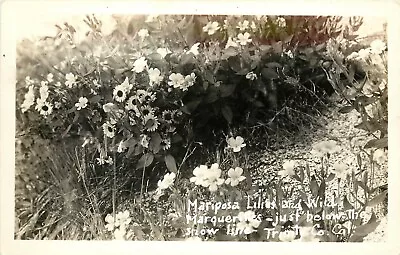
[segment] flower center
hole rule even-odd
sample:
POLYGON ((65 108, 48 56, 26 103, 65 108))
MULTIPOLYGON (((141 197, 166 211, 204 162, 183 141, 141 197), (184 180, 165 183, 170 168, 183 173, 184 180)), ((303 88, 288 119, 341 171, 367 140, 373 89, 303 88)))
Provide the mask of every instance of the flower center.
POLYGON ((169 113, 165 113, 164 115, 164 119, 167 121, 171 121, 172 119, 172 114, 168 112, 169 113))
POLYGON ((108 131, 110 132, 114 132, 113 131, 112 127, 108 127, 108 131))
POLYGON ((119 97, 122 97, 123 95, 123 93, 120 89, 117 93, 118 98, 119 97))
POLYGON ((151 112, 147 109, 143 109, 143 115, 146 115, 150 113, 151 112))
POLYGON ((48 106, 44 105, 43 107, 42 105, 42 110, 44 111, 48 111, 49 107, 48 109, 48 106))

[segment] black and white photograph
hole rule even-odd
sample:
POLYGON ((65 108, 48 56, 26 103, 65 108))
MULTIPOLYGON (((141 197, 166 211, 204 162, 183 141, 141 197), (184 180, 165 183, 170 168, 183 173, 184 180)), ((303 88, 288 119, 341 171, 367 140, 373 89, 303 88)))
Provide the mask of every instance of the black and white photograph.
POLYGON ((388 241, 388 201, 389 193, 388 183, 389 99, 388 72, 388 18, 381 16, 345 15, 231 14, 160 13, 85 13, 62 15, 37 16, 34 20, 19 20, 15 26, 15 92, 13 96, 15 128, 12 132, 15 142, 13 210, 14 240, 112 241, 273 242, 383 243, 388 241))

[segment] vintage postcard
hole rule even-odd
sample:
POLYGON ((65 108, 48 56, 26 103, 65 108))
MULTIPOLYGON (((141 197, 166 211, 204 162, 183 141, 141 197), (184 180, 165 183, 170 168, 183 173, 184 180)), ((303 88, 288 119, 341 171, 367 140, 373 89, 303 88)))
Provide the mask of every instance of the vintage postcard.
POLYGON ((144 1, 105 3, 6 1, 1 10, 1 254, 24 254, 34 249, 46 254, 57 252, 128 253, 132 251, 181 253, 199 250, 229 254, 271 249, 287 253, 388 252, 398 254, 397 227, 398 143, 399 112, 396 61, 398 25, 393 11, 400 7, 394 3, 363 2, 323 3, 312 1, 304 3, 280 2, 221 2, 144 1))

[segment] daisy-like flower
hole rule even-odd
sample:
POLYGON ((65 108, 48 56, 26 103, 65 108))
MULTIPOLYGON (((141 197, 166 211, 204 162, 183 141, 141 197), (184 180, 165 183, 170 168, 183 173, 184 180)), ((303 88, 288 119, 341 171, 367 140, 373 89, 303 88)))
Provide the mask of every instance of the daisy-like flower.
POLYGON ((211 192, 213 192, 217 191, 218 187, 218 186, 222 185, 225 181, 224 179, 220 178, 222 172, 217 163, 213 163, 210 168, 206 171, 205 175, 206 179, 204 185, 202 186, 208 187, 211 192))
POLYGON ((168 173, 164 175, 163 179, 158 181, 158 186, 161 190, 166 189, 167 189, 171 186, 172 186, 176 177, 176 174, 174 173, 168 173))
POLYGON ((194 182, 196 186, 197 185, 206 186, 205 182, 206 178, 206 173, 208 169, 209 168, 205 165, 200 165, 193 170, 193 174, 194 176, 190 178, 190 182, 194 182))
POLYGON ((66 78, 65 85, 68 86, 70 88, 72 88, 76 83, 76 77, 73 75, 75 74, 69 73, 65 75, 65 80, 66 78))
POLYGON ((173 112, 169 110, 164 110, 162 113, 162 118, 165 122, 170 123, 174 122, 173 121, 173 112))
POLYGON ((165 58, 166 55, 172 52, 168 49, 166 48, 159 48, 155 51, 161 56, 162 59, 165 58))
POLYGON ((53 74, 51 73, 49 73, 46 78, 48 82, 53 82, 53 74))
POLYGON ((291 230, 285 230, 280 232, 278 237, 281 242, 291 242, 295 239, 296 235, 295 231, 291 230))
POLYGON ((159 123, 157 117, 152 115, 153 114, 149 114, 144 116, 144 125, 147 131, 153 132, 156 131, 159 125, 159 123))
POLYGON ((244 30, 248 29, 249 25, 249 21, 247 20, 242 21, 244 22, 238 22, 238 24, 237 28, 241 31, 246 31, 244 30))
POLYGON ((115 104, 111 103, 107 103, 103 105, 103 108, 104 112, 108 113, 109 112, 113 111, 117 109, 117 106, 115 104))
POLYGON ((151 86, 160 84, 163 79, 163 76, 161 76, 161 73, 159 69, 157 68, 151 68, 148 70, 149 80, 149 85, 151 86))
POLYGON ((372 41, 370 45, 371 51, 372 53, 380 55, 378 54, 381 54, 386 48, 386 43, 379 39, 375 39, 377 40, 372 41))
POLYGON ((128 110, 134 110, 136 112, 138 109, 138 105, 137 103, 138 99, 136 95, 134 95, 130 97, 127 101, 126 107, 124 107, 128 110))
POLYGON ((119 85, 115 87, 113 91, 113 97, 117 102, 121 102, 125 101, 126 97, 126 91, 125 86, 119 85))
POLYGON ((113 138, 115 135, 115 129, 114 125, 110 124, 112 123, 107 122, 105 123, 104 123, 102 127, 103 127, 103 131, 106 136, 110 138, 113 138))
POLYGON ((250 39, 250 34, 247 32, 243 33, 245 34, 239 33, 237 37, 239 43, 243 46, 248 45, 246 44, 252 42, 252 39, 250 39))
POLYGON ((261 222, 257 219, 255 214, 253 211, 249 210, 245 212, 239 212, 238 217, 239 222, 238 222, 236 226, 238 230, 239 230, 245 234, 250 234, 256 231, 259 226, 261 222))
POLYGON ((336 162, 333 166, 333 172, 337 178, 342 179, 346 179, 346 178, 349 173, 349 169, 347 165, 343 163, 336 162))
POLYGON ((24 96, 24 101, 21 107, 22 112, 26 112, 34 103, 35 102, 34 87, 33 85, 30 85, 28 89, 28 91, 24 96))
POLYGON ((144 100, 145 95, 147 95, 147 91, 142 89, 138 89, 136 92, 137 99, 141 102, 145 101, 144 100))
POLYGON ((231 37, 229 37, 225 46, 225 50, 226 49, 230 47, 236 47, 234 48, 238 47, 238 44, 234 41, 233 41, 231 37))
POLYGON ((141 57, 134 62, 132 71, 137 73, 141 73, 142 72, 146 69, 148 64, 147 63, 147 59, 146 61, 145 57, 141 57))
POLYGON ((142 98, 143 102, 150 103, 150 102, 154 102, 157 98, 156 99, 156 94, 153 92, 146 92, 146 93, 142 98))
POLYGON ((293 176, 295 174, 294 169, 297 163, 297 162, 293 160, 289 160, 285 162, 282 167, 283 167, 283 170, 278 171, 278 175, 282 177, 283 178, 289 176, 293 176))
POLYGON ((185 78, 182 74, 178 73, 172 73, 169 77, 168 85, 173 86, 175 88, 184 88, 185 78))
POLYGON ((278 17, 276 21, 276 24, 280 27, 285 27, 286 25, 286 20, 282 17, 278 17))
POLYGON ((170 138, 166 138, 162 140, 160 144, 161 148, 166 151, 167 150, 171 148, 171 140, 170 138))
POLYGON ((141 108, 141 112, 143 116, 152 115, 156 114, 155 113, 155 110, 150 106, 148 105, 146 105, 141 108))
POLYGON ((53 110, 53 107, 49 102, 36 100, 40 102, 38 103, 37 104, 37 108, 39 109, 39 113, 42 115, 47 116, 51 114, 53 110))
POLYGON ((246 79, 253 80, 257 79, 257 75, 255 73, 251 72, 250 72, 246 74, 246 79))
POLYGON ((231 149, 233 149, 233 152, 237 152, 242 151, 240 150, 246 146, 245 142, 244 144, 244 139, 240 136, 235 137, 237 138, 230 137, 227 141, 228 147, 226 148, 231 149))
POLYGON ((226 184, 230 184, 232 187, 236 186, 242 181, 246 179, 246 177, 242 176, 243 172, 243 169, 239 167, 234 168, 236 169, 230 168, 228 171, 228 176, 229 176, 225 182, 226 184))
POLYGON ((140 142, 139 140, 140 145, 144 147, 144 148, 148 148, 150 140, 150 136, 149 138, 146 134, 141 134, 140 137, 140 142))
POLYGON ((386 162, 387 158, 387 153, 385 153, 385 151, 381 149, 377 149, 374 153, 373 156, 373 160, 380 165, 384 164, 386 162))
POLYGON ((209 34, 207 35, 212 35, 217 31, 218 31, 220 27, 219 28, 219 23, 215 21, 213 22, 212 23, 211 21, 207 23, 203 28, 203 32, 205 32, 209 34))
POLYGON ((149 33, 147 29, 140 29, 137 34, 138 34, 138 35, 141 39, 142 41, 147 37, 149 36, 149 33))
POLYGON ((75 108, 76 106, 77 110, 80 110, 87 107, 88 99, 85 97, 80 97, 77 103, 75 103, 75 108))
POLYGON ((199 51, 198 51, 200 43, 195 43, 190 49, 187 53, 187 54, 191 53, 196 56, 199 54, 199 51))

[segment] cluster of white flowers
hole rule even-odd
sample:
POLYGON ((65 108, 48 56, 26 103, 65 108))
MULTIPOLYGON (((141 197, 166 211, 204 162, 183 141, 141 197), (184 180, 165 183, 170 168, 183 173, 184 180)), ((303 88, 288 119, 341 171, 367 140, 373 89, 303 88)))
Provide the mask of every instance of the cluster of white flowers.
POLYGON ((34 85, 29 85, 28 92, 26 93, 24 97, 24 101, 21 107, 22 112, 26 112, 34 103, 35 102, 34 85))
POLYGON ((243 175, 243 169, 239 167, 233 168, 228 169, 228 178, 225 180, 221 177, 222 171, 219 167, 219 164, 213 163, 209 169, 206 165, 201 165, 195 168, 193 172, 194 176, 190 178, 190 182, 196 183, 194 185, 202 186, 209 189, 212 193, 218 190, 218 186, 220 186, 225 183, 232 186, 232 187, 236 186, 241 182, 246 179, 243 175))
POLYGON ((129 211, 125 210, 124 212, 120 212, 115 215, 115 217, 112 216, 114 215, 108 214, 105 218, 106 225, 105 226, 108 231, 113 232, 114 236, 114 239, 119 240, 125 240, 133 235, 133 234, 130 230, 128 233, 127 228, 130 223, 131 223, 132 219, 130 218, 129 211))
POLYGON ((194 72, 189 75, 184 76, 180 73, 172 73, 169 77, 168 85, 172 86, 172 87, 180 89, 183 91, 187 91, 189 87, 193 86, 194 85, 196 80, 196 76, 194 72))

